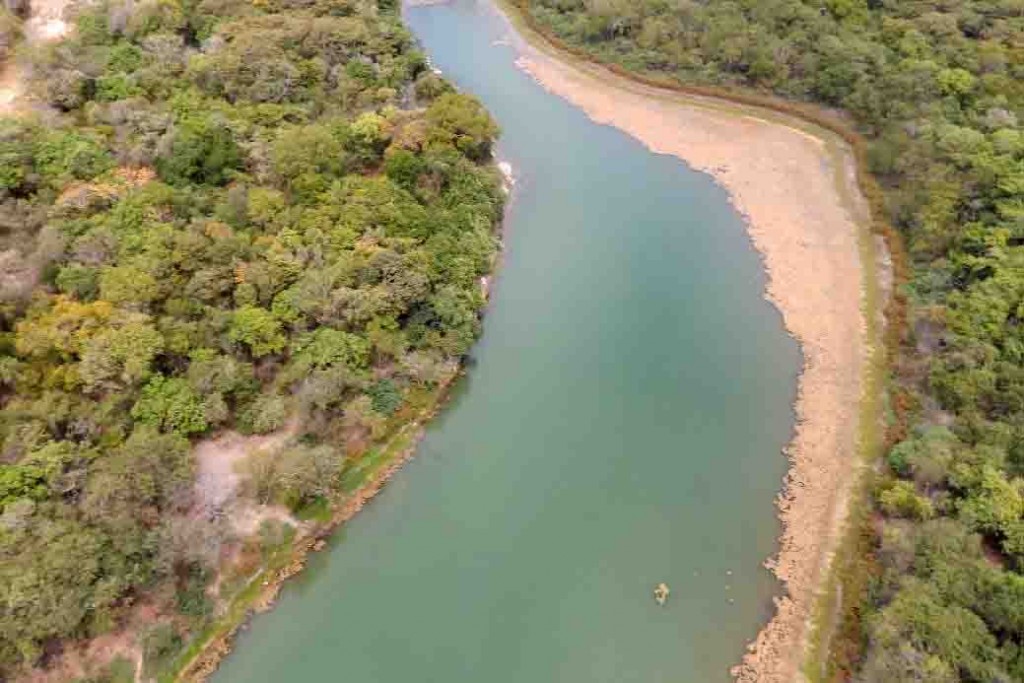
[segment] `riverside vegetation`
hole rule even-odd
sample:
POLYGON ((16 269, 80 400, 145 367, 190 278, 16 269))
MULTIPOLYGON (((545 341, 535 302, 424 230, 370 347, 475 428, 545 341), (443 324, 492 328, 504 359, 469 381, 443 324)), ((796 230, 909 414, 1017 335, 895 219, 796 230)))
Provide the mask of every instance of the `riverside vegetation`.
POLYGON ((880 682, 1024 680, 1024 217, 1024 5, 1020 1, 770 0, 766 1, 614 0, 531 0, 521 6, 534 22, 568 44, 639 74, 668 77, 681 84, 733 88, 822 105, 841 111, 867 140, 867 163, 884 190, 884 210, 906 244, 909 275, 897 294, 908 302, 908 319, 891 360, 890 427, 884 470, 872 482, 873 516, 864 522, 853 569, 845 577, 844 628, 833 643, 828 677, 880 682))
MULTIPOLYGON (((71 37, 28 55, 37 112, 0 120, 0 406, 0 679, 59 663, 71 643, 127 629, 147 675, 159 675, 274 550, 289 544, 289 526, 267 519, 252 537, 241 536, 195 486, 197 465, 191 445, 218 430, 278 435, 277 448, 248 458, 241 495, 299 518, 321 518, 331 501, 359 484, 361 467, 390 435, 415 419, 450 377, 479 332, 484 296, 480 283, 494 263, 503 196, 490 153, 497 126, 474 98, 457 93, 428 68, 389 0, 147 0, 135 3, 110 0, 75 9, 71 37)), ((124 675, 126 663, 98 663, 77 674, 101 681, 124 675)), ((1 21, 16 36, 17 16, 7 13, 1 21)))

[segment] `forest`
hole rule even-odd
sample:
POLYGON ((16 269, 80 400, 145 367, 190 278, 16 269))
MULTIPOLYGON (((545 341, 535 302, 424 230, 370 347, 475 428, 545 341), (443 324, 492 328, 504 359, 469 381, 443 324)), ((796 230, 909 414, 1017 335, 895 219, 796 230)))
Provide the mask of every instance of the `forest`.
POLYGON ((883 472, 873 483, 866 576, 846 617, 853 625, 831 655, 830 679, 881 683, 1024 680, 1024 125, 1024 1, 1010 0, 530 0, 523 5, 537 23, 568 44, 586 49, 592 56, 640 74, 669 77, 682 84, 720 87, 814 104, 847 118, 867 140, 870 170, 884 188, 885 208, 908 250, 910 274, 901 292, 909 301, 909 320, 890 370, 892 425, 883 472))
MULTIPOLYGON (((248 463, 241 495, 300 519, 315 518, 359 482, 360 467, 392 433, 419 417, 416 410, 442 389, 479 333, 484 296, 480 282, 493 268, 504 195, 490 153, 498 128, 474 98, 456 92, 429 68, 390 0, 109 0, 80 6, 69 39, 42 47, 14 46, 21 18, 11 11, 0 17, 4 52, 15 50, 30 64, 31 90, 44 107, 0 121, 0 600, 0 681, 58 662, 69 644, 136 627, 147 676, 160 676, 269 553, 289 541, 289 525, 266 520, 252 537, 243 537, 198 492, 195 448, 216 433, 282 436, 275 450, 248 463)), ((124 660, 85 674, 88 681, 125 680, 124 660)))

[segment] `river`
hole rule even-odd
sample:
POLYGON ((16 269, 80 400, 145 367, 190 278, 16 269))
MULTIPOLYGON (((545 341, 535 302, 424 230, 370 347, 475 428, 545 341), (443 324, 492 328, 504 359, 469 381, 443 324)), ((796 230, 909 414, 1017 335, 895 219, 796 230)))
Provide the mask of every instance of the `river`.
POLYGON ((791 435, 799 351, 764 296, 761 262, 724 190, 672 157, 655 155, 619 131, 595 124, 517 69, 505 22, 486 0, 456 0, 447 4, 406 8, 405 18, 436 66, 462 89, 479 97, 503 127, 498 155, 512 164, 518 180, 505 222, 505 250, 484 331, 449 405, 429 428, 415 459, 284 590, 275 610, 253 621, 215 677, 217 683, 333 680, 366 683, 629 683, 723 681, 770 613, 779 587, 761 562, 774 552, 779 528, 773 503, 787 465, 781 451, 791 435), (650 594, 660 580, 672 587, 667 607, 658 607, 650 594))

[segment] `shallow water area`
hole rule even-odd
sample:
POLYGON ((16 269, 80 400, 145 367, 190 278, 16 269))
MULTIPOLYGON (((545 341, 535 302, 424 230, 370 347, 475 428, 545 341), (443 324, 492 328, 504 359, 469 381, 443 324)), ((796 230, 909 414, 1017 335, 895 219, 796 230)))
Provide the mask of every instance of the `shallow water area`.
POLYGON ((462 89, 479 97, 503 127, 498 156, 513 167, 516 184, 504 227, 506 247, 481 342, 474 348, 468 374, 444 412, 432 423, 416 457, 298 578, 287 585, 274 612, 255 620, 214 679, 218 681, 347 680, 365 682, 438 681, 609 683, 669 681, 722 681, 769 614, 778 586, 761 564, 774 550, 778 529, 773 502, 787 465, 780 451, 791 435, 799 352, 763 296, 764 277, 758 257, 724 191, 674 158, 652 154, 625 134, 593 123, 517 69, 507 26, 486 0, 457 0, 453 3, 405 8, 405 18, 435 65, 462 89), (651 591, 662 580, 672 588, 665 607, 656 605, 651 591))

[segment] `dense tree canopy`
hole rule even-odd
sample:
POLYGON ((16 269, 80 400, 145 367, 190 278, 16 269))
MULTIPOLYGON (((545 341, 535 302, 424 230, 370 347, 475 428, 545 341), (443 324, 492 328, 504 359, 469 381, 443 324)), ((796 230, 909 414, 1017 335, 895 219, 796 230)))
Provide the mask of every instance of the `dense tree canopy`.
POLYGON ((891 219, 904 235, 914 270, 907 288, 912 303, 912 330, 893 377, 914 420, 909 436, 888 453, 889 473, 879 484, 875 500, 886 521, 877 552, 881 568, 868 594, 861 681, 1024 681, 1024 399, 1024 37, 1024 3, 1011 0, 527 0, 527 12, 562 39, 635 71, 671 76, 684 83, 748 88, 837 108, 848 114, 868 139, 871 169, 883 184, 891 219))
POLYGON ((34 116, 0 119, 0 247, 5 266, 0 293, 0 678, 53 654, 55 642, 108 632, 140 595, 174 618, 143 639, 155 662, 172 655, 210 612, 205 588, 216 568, 216 528, 195 513, 195 464, 190 442, 223 428, 263 434, 297 423, 296 441, 251 463, 248 487, 257 499, 298 509, 336 493, 345 464, 385 431, 412 391, 429 391, 449 374, 480 331, 481 277, 491 270, 503 197, 489 154, 497 129, 481 105, 431 74, 390 4, 364 0, 200 0, 84 3, 71 38, 34 54, 32 89, 51 108, 34 116))

